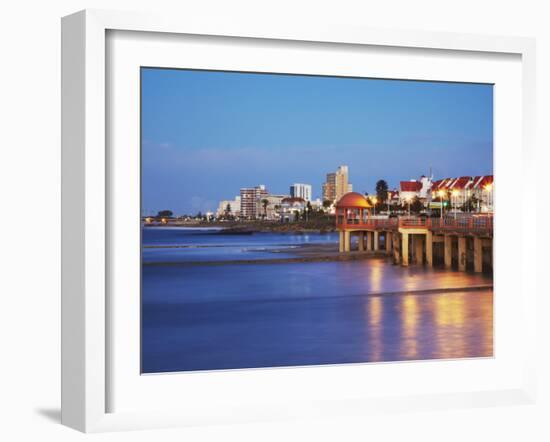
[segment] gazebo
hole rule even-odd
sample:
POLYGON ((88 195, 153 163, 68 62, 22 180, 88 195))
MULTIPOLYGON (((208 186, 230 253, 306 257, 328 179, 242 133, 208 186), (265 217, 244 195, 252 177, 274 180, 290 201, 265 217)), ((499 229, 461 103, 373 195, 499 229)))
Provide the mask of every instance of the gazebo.
POLYGON ((364 224, 367 224, 370 219, 371 215, 372 204, 361 194, 356 192, 350 192, 342 196, 336 205, 336 228, 340 231, 339 244, 340 252, 349 252, 351 249, 351 232, 355 231, 359 232, 359 250, 364 250, 364 244, 363 240, 364 234, 364 224))

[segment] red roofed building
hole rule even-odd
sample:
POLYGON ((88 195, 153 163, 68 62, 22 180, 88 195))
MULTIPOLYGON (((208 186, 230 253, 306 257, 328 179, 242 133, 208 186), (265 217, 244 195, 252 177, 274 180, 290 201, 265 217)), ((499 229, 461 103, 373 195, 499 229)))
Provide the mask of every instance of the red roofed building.
POLYGON ((493 192, 494 184, 492 175, 485 176, 471 176, 449 177, 434 181, 429 177, 423 176, 418 180, 400 181, 399 190, 388 190, 388 201, 391 206, 405 206, 418 197, 425 206, 434 209, 440 209, 442 200, 445 206, 444 212, 453 211, 467 211, 493 213, 493 192))
POLYGON ((401 181, 400 184, 400 191, 403 192, 413 192, 415 193, 420 191, 422 187, 422 183, 418 181, 401 181))
POLYGON ((486 212, 493 212, 494 208, 493 205, 494 179, 493 175, 483 176, 473 177, 473 182, 471 190, 472 194, 481 202, 480 207, 481 211, 486 212))
POLYGON ((485 212, 493 212, 493 175, 486 176, 464 176, 456 178, 447 178, 434 181, 431 191, 432 199, 442 199, 450 202, 450 210, 459 210, 462 206, 469 201, 475 202, 475 210, 485 212))
POLYGON ((430 194, 430 190, 432 187, 432 181, 430 177, 422 176, 419 180, 401 181, 400 183, 399 200, 401 204, 410 203, 413 199, 417 197, 421 199, 424 203, 428 201, 430 194))
POLYGON ((397 190, 388 190, 388 195, 387 193, 388 198, 388 202, 391 206, 395 206, 399 205, 400 201, 399 196, 399 191, 397 190))

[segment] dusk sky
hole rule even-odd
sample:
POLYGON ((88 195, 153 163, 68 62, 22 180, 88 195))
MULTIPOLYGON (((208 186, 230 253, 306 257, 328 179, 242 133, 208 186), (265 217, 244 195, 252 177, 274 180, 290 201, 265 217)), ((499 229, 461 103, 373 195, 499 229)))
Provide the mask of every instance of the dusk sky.
POLYGON ((493 85, 301 76, 214 72, 142 68, 142 206, 144 213, 149 214, 165 209, 171 209, 176 215, 215 211, 220 200, 235 198, 241 188, 265 184, 270 193, 287 194, 292 183, 312 184, 314 198, 321 197, 321 187, 328 172, 334 172, 339 165, 348 165, 353 191, 374 193, 376 180, 385 179, 391 188, 397 188, 401 180, 416 179, 432 170, 435 179, 456 176, 493 174, 493 85))

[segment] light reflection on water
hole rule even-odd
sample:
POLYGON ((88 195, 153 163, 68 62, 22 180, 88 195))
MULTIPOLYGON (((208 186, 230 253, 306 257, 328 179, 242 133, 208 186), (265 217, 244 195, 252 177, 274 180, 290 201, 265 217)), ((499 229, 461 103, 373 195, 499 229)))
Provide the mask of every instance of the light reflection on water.
POLYGON ((417 327, 420 319, 419 315, 418 296, 404 295, 402 298, 400 313, 403 332, 401 341, 402 347, 401 352, 406 359, 413 359, 418 356, 417 327))
MULTIPOLYGON (((191 273, 179 268, 172 268, 169 279, 163 272, 162 282, 181 288, 171 293, 165 293, 155 285, 151 274, 162 269, 144 268, 143 340, 143 369, 148 372, 326 364, 493 356, 493 299, 492 290, 417 293, 367 294, 365 282, 359 278, 357 284, 341 284, 347 289, 340 292, 326 292, 328 284, 319 267, 312 281, 309 271, 316 267, 316 263, 302 273, 297 270, 285 281, 285 265, 251 265, 232 269, 232 278, 225 273, 209 280, 211 293, 203 292, 204 300, 186 296, 185 292, 196 293, 194 280, 202 280, 198 266, 191 273), (235 281, 240 278, 246 288, 263 286, 263 290, 236 296, 235 281)), ((383 262, 375 265, 373 261, 368 264, 387 267, 392 275, 402 269, 383 262)), ((365 269, 362 262, 357 262, 355 266, 358 275, 365 269)), ((441 281, 448 281, 447 275, 442 275, 441 281)), ((429 285, 435 281, 432 274, 429 285)))
POLYGON ((471 291, 446 290, 492 283, 489 276, 411 266, 407 268, 392 265, 383 259, 361 261, 272 264, 230 264, 219 266, 143 266, 142 315, 142 364, 144 372, 154 372, 347 363, 493 356, 493 295, 491 289, 471 291))
POLYGON ((383 343, 381 339, 381 332, 383 312, 383 302, 381 297, 377 296, 369 297, 368 303, 366 303, 366 310, 368 321, 367 331, 369 335, 370 349, 367 348, 366 351, 370 351, 372 362, 380 361, 382 356, 382 349, 383 343))

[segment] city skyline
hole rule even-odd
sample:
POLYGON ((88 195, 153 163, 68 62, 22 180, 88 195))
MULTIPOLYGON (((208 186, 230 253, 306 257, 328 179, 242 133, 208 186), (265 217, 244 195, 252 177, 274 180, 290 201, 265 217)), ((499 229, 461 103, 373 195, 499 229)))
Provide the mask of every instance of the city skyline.
POLYGON ((390 188, 396 188, 402 180, 415 179, 432 171, 436 177, 492 174, 492 94, 492 86, 486 85, 279 75, 152 69, 142 69, 142 209, 151 212, 166 209, 182 214, 215 211, 220 200, 232 199, 242 188, 265 184, 271 194, 286 194, 293 183, 306 183, 312 186, 312 199, 322 198, 322 186, 327 174, 342 164, 349 165, 349 177, 357 193, 373 192, 377 180, 385 178, 390 188))

